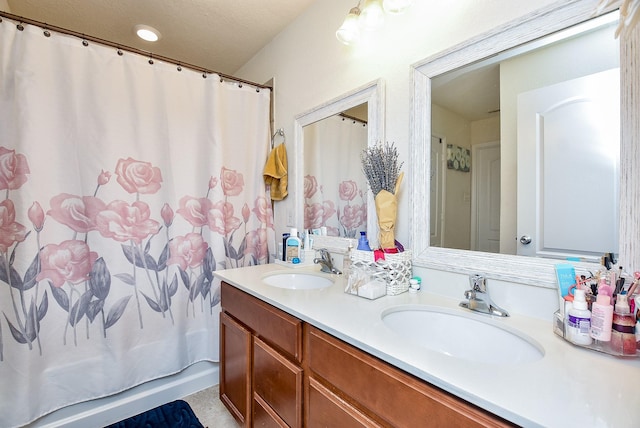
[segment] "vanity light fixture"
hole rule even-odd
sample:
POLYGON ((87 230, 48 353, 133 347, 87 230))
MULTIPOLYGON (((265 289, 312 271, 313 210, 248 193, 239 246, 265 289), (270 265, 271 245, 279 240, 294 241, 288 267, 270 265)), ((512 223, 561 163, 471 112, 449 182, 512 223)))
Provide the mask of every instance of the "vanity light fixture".
POLYGON ((384 11, 383 9, 382 0, 365 0, 363 8, 361 12, 360 19, 361 24, 365 30, 376 30, 380 28, 384 25, 384 11))
POLYGON ((159 40, 160 36, 160 32, 154 28, 147 25, 137 25, 133 28, 138 37, 146 41, 153 42, 159 40))
POLYGON ((340 28, 336 32, 336 36, 339 41, 347 45, 357 44, 360 38, 360 28, 359 17, 361 13, 359 6, 351 8, 349 12, 340 28))
POLYGON ((364 2, 359 1, 357 5, 350 9, 340 28, 336 32, 336 38, 341 42, 347 45, 354 45, 358 43, 361 38, 362 31, 371 31, 376 30, 383 26, 385 17, 385 13, 395 14, 399 14, 407 10, 412 4, 414 0, 364 0, 364 2))

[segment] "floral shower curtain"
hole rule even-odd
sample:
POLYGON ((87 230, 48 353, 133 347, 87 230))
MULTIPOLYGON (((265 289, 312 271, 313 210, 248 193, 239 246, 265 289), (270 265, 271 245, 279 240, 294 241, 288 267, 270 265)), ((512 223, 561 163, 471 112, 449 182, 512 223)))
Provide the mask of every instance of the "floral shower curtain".
POLYGON ((66 405, 113 394, 147 381, 173 374, 200 360, 218 361, 219 286, 211 271, 266 262, 273 236, 272 214, 261 177, 269 146, 269 90, 219 80, 219 76, 202 74, 56 33, 45 36, 41 28, 25 24, 22 32, 12 20, 2 19, 0 31, 0 427, 19 426, 66 405))
POLYGON ((304 127, 304 195, 305 205, 304 224, 306 229, 327 227, 327 235, 355 238, 359 231, 366 231, 367 197, 367 183, 362 171, 360 157, 362 151, 367 147, 368 133, 366 124, 336 115, 304 127))

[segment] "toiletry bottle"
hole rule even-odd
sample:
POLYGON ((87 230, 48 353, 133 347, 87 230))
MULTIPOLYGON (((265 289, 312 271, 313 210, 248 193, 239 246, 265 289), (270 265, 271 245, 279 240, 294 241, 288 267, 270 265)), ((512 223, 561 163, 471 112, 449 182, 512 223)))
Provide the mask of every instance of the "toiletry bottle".
POLYGON ((286 240, 286 246, 285 244, 286 252, 286 262, 294 262, 296 258, 298 263, 300 262, 302 242, 298 237, 297 228, 291 228, 290 232, 290 236, 286 240))
POLYGON ((626 294, 622 293, 617 296, 614 311, 612 324, 611 345, 613 351, 618 352, 624 355, 636 355, 636 350, 635 328, 636 322, 635 316, 631 314, 629 305, 626 294))
POLYGON ((578 345, 589 345, 592 343, 592 339, 590 335, 590 327, 591 313, 588 309, 585 292, 584 290, 575 288, 573 306, 569 312, 568 328, 569 330, 569 340, 578 345))
POLYGON ((290 235, 290 233, 283 233, 282 238, 282 259, 283 261, 287 261, 286 246, 286 241, 287 239, 290 235))
POLYGON ((569 311, 572 309, 573 305, 574 296, 572 294, 568 294, 563 297, 564 323, 564 336, 567 340, 571 340, 570 335, 571 332, 568 326, 569 324, 569 311))
POLYGON ((372 251, 369 245, 368 239, 367 239, 365 231, 361 231, 357 249, 359 250, 366 251, 372 251))
POLYGON ((636 295, 635 299, 636 321, 636 349, 640 351, 640 295, 636 295))
POLYGON ((592 304, 591 325, 590 335, 594 339, 601 342, 607 342, 611 340, 611 335, 613 315, 613 307, 610 303, 610 297, 605 294, 598 294, 596 301, 592 304))

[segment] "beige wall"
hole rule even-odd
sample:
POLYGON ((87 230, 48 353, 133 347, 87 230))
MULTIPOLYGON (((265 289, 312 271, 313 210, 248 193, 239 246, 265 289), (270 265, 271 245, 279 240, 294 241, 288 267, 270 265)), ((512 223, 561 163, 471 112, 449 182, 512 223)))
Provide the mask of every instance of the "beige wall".
MULTIPOLYGON (((445 178, 445 188, 443 192, 444 208, 443 248, 470 249, 470 225, 471 207, 470 203, 471 181, 471 173, 444 168, 445 178)), ((432 134, 445 139, 446 144, 467 148, 471 148, 471 122, 459 115, 437 105, 432 104, 432 134)))
MULTIPOLYGON (((383 79, 386 86, 386 141, 395 142, 408 169, 411 65, 452 46, 551 3, 556 0, 458 0, 453 2, 418 0, 408 14, 397 16, 389 16, 384 28, 367 38, 371 46, 353 48, 342 45, 335 39, 335 32, 351 7, 358 3, 341 0, 317 0, 314 4, 251 60, 234 74, 256 82, 265 82, 271 78, 275 80, 275 128, 284 128, 290 160, 294 158, 294 120, 295 116, 376 79, 383 79)), ((406 244, 409 238, 409 181, 405 181, 399 195, 399 216, 397 228, 397 239, 406 244)), ((276 204, 276 233, 284 232, 287 212, 295 209, 291 204, 292 198, 276 204)), ((289 173, 296 174, 300 166, 293 164, 289 173)), ((303 219, 298 218, 299 228, 303 219)), ((421 187, 429 189, 425 182, 421 187)))
POLYGON ((0 10, 7 12, 10 12, 10 8, 9 8, 7 0, 0 0, 0 10))

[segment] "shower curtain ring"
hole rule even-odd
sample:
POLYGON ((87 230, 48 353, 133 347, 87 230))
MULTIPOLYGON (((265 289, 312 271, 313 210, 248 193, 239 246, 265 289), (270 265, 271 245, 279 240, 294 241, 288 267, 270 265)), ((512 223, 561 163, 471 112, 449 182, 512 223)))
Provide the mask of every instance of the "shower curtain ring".
POLYGON ((154 63, 153 58, 151 53, 148 61, 149 64, 153 65, 154 63))
POLYGON ((46 37, 50 37, 51 35, 50 31, 48 29, 44 28, 43 31, 44 36, 46 37))
POLYGON ((24 29, 24 27, 22 23, 18 23, 20 24, 17 24, 16 28, 20 31, 23 31, 24 29))

